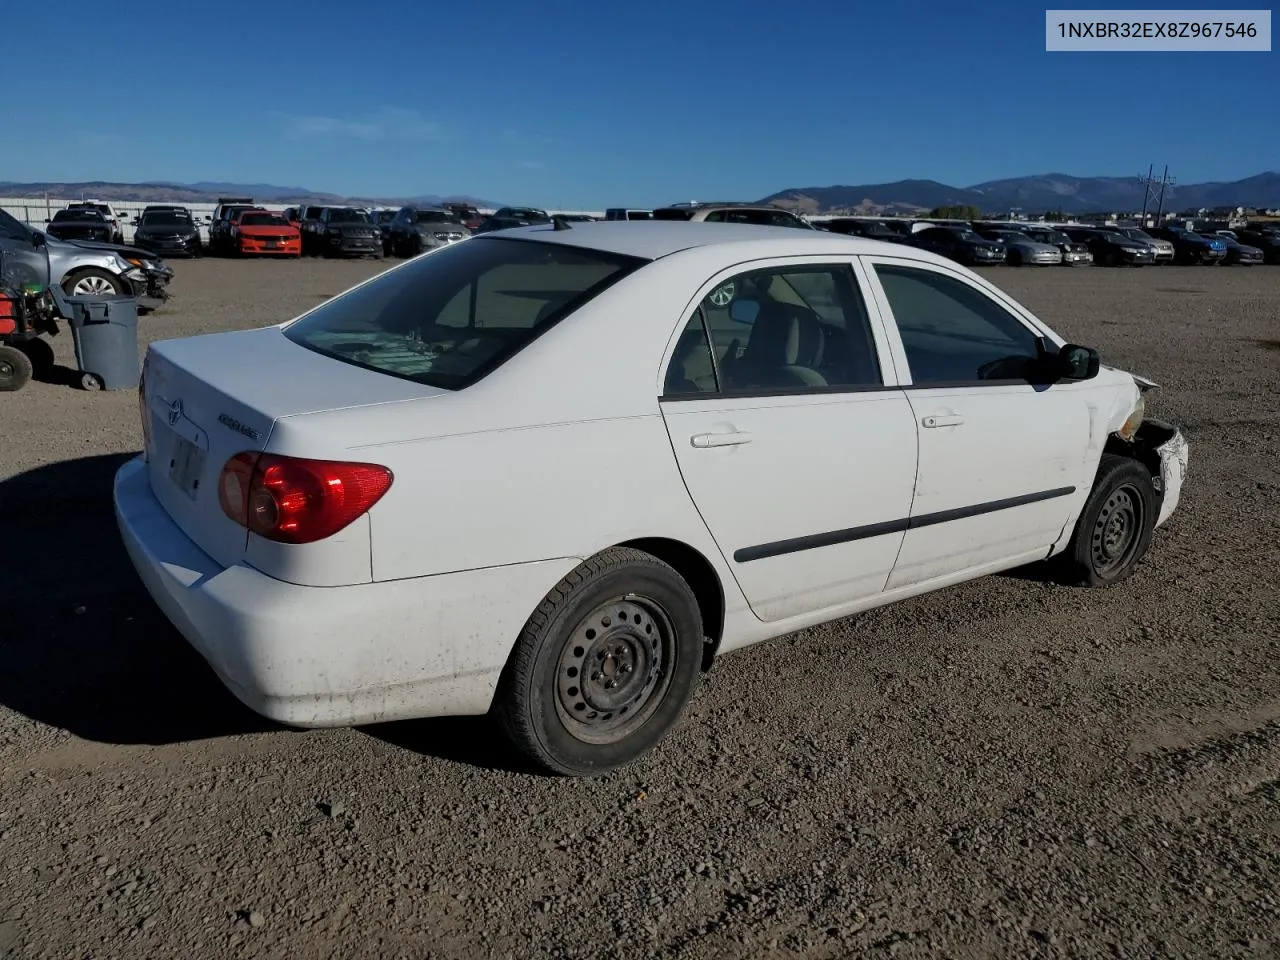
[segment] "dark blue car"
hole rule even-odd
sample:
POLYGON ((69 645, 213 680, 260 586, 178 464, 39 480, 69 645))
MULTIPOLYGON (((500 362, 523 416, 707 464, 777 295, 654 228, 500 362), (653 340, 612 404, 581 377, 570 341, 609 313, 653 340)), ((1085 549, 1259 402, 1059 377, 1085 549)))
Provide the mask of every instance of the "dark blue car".
POLYGON ((1187 264, 1215 264, 1221 262, 1227 255, 1227 244, 1221 237, 1205 236, 1191 231, 1179 226, 1166 226, 1148 230, 1153 236, 1170 241, 1175 247, 1175 262, 1187 264))

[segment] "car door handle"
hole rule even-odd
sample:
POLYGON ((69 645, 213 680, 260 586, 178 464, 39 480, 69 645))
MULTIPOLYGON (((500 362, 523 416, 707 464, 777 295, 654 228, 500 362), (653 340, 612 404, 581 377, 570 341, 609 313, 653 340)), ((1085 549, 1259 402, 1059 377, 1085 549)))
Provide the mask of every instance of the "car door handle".
POLYGON ((706 448, 739 445, 750 442, 753 436, 749 433, 742 431, 721 433, 707 433, 695 435, 690 438, 692 446, 696 448, 706 448))
POLYGON ((964 420, 963 416, 956 414, 948 415, 933 415, 927 416, 922 419, 923 426, 927 428, 934 428, 959 425, 963 424, 964 420))

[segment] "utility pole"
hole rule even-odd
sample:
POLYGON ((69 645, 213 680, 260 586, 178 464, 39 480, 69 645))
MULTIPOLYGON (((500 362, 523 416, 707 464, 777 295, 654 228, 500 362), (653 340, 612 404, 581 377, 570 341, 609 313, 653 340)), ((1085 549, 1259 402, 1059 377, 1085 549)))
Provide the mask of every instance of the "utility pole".
POLYGON ((1139 178, 1144 186, 1144 198, 1142 208, 1141 221, 1141 226, 1146 226, 1146 216, 1150 199, 1152 183, 1153 183, 1153 165, 1149 165, 1148 173, 1145 178, 1139 178))
POLYGON ((1174 186, 1176 181, 1168 176, 1168 166, 1166 164, 1161 178, 1156 217, 1156 221, 1157 227, 1161 222, 1166 191, 1166 188, 1174 186))

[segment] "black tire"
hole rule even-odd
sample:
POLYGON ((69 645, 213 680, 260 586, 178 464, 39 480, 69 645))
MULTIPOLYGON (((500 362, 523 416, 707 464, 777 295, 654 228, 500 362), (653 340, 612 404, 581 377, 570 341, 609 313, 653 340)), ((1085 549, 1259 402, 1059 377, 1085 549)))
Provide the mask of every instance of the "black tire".
POLYGON ((1111 454, 1103 454, 1093 488, 1081 514, 1068 547, 1058 558, 1060 567, 1067 581, 1078 586, 1105 587, 1117 584, 1131 575, 1148 551, 1159 506, 1159 500, 1149 470, 1135 459, 1111 454))
POLYGON ((651 555, 629 548, 611 548, 580 564, 546 595, 523 629, 499 683, 494 712, 512 744, 526 757, 549 772, 572 776, 598 775, 632 762, 654 747, 679 719, 693 692, 703 657, 702 622, 697 601, 687 582, 672 568, 651 555), (588 675, 587 663, 599 667, 588 675))
POLYGON ((1102 255, 1102 266, 1115 267, 1119 265, 1117 256, 1114 252, 1108 251, 1102 255))
POLYGON ((74 288, 81 280, 93 277, 100 278, 108 283, 116 296, 123 296, 129 293, 121 279, 108 271, 99 268, 87 267, 72 272, 63 279, 62 284, 64 292, 68 295, 74 295, 74 288))
POLYGON ((0 346, 0 392, 13 392, 21 389, 29 383, 33 375, 32 361, 28 355, 14 346, 5 344, 0 346))
POLYGON ((31 362, 33 374, 36 378, 43 378, 51 372, 55 364, 55 356, 53 348, 49 342, 39 338, 28 340, 13 344, 25 354, 31 362))

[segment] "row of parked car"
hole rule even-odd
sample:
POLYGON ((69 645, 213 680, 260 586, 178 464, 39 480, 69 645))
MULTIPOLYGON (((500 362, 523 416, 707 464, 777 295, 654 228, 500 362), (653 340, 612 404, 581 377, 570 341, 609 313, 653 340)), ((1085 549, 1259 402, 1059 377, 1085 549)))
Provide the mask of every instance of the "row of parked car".
POLYGON ((836 219, 823 224, 827 229, 923 248, 969 265, 1080 265, 1094 263, 1106 266, 1140 266, 1173 263, 1212 265, 1280 263, 1280 224, 1261 222, 1236 231, 1224 230, 1202 233, 1177 225, 1144 228, 1134 225, 1090 225, 1008 221, 938 222, 918 221, 908 224, 859 219, 836 219))

